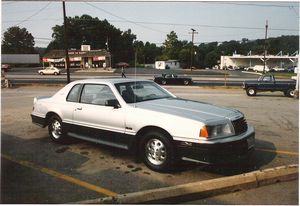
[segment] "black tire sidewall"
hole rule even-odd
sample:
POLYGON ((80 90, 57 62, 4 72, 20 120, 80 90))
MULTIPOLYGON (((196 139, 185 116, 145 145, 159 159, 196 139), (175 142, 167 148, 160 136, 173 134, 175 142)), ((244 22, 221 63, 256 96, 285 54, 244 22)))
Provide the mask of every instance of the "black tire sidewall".
POLYGON ((56 115, 54 115, 50 117, 48 123, 48 132, 51 139, 53 141, 57 143, 65 143, 66 139, 66 135, 64 134, 64 130, 61 118, 56 115), (62 129, 62 134, 59 138, 55 138, 52 134, 51 127, 51 125, 54 120, 56 120, 60 122, 62 129))
POLYGON ((289 89, 287 90, 285 95, 288 97, 293 97, 293 95, 291 95, 291 93, 293 90, 294 89, 289 89))
POLYGON ((248 96, 255 96, 256 94, 256 89, 252 87, 248 87, 250 88, 247 88, 246 92, 248 96), (253 94, 249 94, 251 93, 248 91, 252 90, 255 92, 253 94))
POLYGON ((175 159, 175 154, 174 147, 172 144, 172 140, 166 135, 161 132, 157 131, 153 131, 146 133, 142 138, 139 145, 139 154, 141 155, 142 159, 147 166, 154 171, 165 172, 169 171, 172 167, 175 159), (162 141, 166 148, 167 152, 167 158, 165 162, 163 164, 159 165, 155 165, 150 162, 146 156, 145 149, 145 147, 148 141, 153 138, 157 139, 161 141, 162 141))

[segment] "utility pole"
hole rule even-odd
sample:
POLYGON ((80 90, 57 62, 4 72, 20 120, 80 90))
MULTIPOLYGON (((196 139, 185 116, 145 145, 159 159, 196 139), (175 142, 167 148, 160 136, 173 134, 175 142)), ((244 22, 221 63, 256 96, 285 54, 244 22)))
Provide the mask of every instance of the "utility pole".
POLYGON ((268 20, 266 20, 265 33, 264 49, 264 61, 263 74, 265 73, 266 65, 266 52, 267 54, 266 47, 267 34, 268 26, 268 20))
POLYGON ((68 47, 67 27, 66 13, 65 8, 65 1, 61 2, 63 3, 63 10, 64 26, 64 40, 65 56, 65 68, 67 72, 67 83, 70 83, 70 77, 69 64, 70 66, 69 62, 68 47))
POLYGON ((195 32, 196 30, 192 28, 190 29, 193 31, 188 34, 192 34, 192 42, 191 57, 191 61, 190 68, 192 72, 193 63, 194 51, 194 34, 198 34, 198 32, 195 32))
POLYGON ((109 50, 108 39, 108 35, 107 37, 105 45, 106 43, 106 48, 108 52, 109 50))

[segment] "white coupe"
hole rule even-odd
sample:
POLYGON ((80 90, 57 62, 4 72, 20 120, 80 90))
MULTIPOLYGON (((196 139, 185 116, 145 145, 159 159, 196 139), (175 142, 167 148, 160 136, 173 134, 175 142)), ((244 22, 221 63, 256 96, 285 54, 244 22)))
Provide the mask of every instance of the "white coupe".
POLYGON ((49 75, 47 74, 53 75, 57 75, 61 74, 61 70, 55 67, 46 67, 45 69, 39 70, 38 71, 39 74, 42 75, 49 75))
POLYGON ((175 160, 179 159, 204 163, 221 163, 237 161, 247 158, 254 149, 255 133, 254 128, 247 124, 243 114, 237 110, 220 107, 205 103, 178 98, 152 81, 128 79, 89 79, 71 82, 51 97, 34 97, 33 110, 31 114, 32 122, 42 127, 48 126, 49 134, 52 140, 56 142, 64 142, 71 137, 133 151, 141 158, 149 168, 158 171, 165 171, 173 167, 175 160))

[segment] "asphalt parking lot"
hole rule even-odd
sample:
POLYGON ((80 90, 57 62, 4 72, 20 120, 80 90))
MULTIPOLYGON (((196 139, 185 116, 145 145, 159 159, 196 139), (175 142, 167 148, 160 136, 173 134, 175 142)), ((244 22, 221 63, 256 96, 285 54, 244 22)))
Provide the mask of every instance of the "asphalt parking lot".
POLYGON ((299 133, 298 122, 299 111, 298 106, 298 100, 284 97, 280 92, 259 94, 255 97, 248 97, 241 88, 197 87, 166 86, 169 90, 179 97, 201 101, 237 109, 244 113, 249 124, 253 125, 256 130, 256 149, 248 164, 210 166, 183 162, 178 164, 178 170, 171 173, 159 173, 152 171, 139 161, 131 154, 126 151, 81 141, 75 141, 71 144, 63 145, 52 143, 48 137, 47 129, 42 129, 31 123, 30 114, 32 107, 33 96, 48 96, 53 94, 61 87, 57 86, 28 86, 10 89, 2 89, 1 95, 2 101, 1 116, 2 120, 1 137, 1 203, 67 203, 102 197, 176 185, 242 173, 255 170, 290 164, 298 164, 299 133))

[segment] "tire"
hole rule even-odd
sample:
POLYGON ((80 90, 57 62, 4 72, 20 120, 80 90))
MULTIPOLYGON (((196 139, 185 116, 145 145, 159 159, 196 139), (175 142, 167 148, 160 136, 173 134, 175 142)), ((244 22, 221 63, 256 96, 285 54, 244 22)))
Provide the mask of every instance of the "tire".
POLYGON ((58 75, 58 73, 56 72, 54 72, 54 75, 58 75))
POLYGON ((288 89, 285 93, 284 91, 285 96, 290 97, 294 97, 294 89, 288 89))
POLYGON ((44 75, 44 73, 42 72, 39 73, 40 75, 44 75))
POLYGON ((251 87, 247 89, 246 92, 248 96, 255 96, 257 91, 256 90, 255 88, 251 87))
POLYGON ((174 163, 175 157, 175 152, 170 138, 166 135, 161 132, 157 131, 152 131, 147 133, 143 136, 141 141, 139 145, 139 153, 141 156, 145 164, 151 169, 155 171, 164 172, 165 172, 169 171, 172 167, 174 163))
POLYGON ((64 133, 62 122, 62 120, 56 115, 52 115, 54 116, 51 116, 48 122, 48 129, 49 135, 52 141, 56 142, 57 143, 65 143, 66 141, 66 135, 64 133))
POLYGON ((189 85, 190 83, 190 81, 188 80, 184 80, 183 84, 185 85, 189 85))
POLYGON ((166 83, 166 80, 162 80, 161 83, 162 85, 166 85, 167 81, 166 83))

